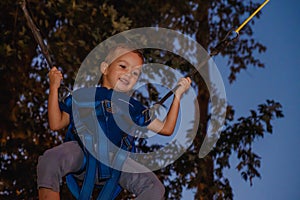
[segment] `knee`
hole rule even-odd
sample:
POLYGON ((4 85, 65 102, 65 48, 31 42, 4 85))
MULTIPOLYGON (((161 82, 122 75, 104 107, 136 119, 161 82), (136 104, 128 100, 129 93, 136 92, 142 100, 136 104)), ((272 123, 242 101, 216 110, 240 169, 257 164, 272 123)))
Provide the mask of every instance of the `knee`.
POLYGON ((57 165, 57 162, 55 158, 55 154, 51 151, 47 150, 43 155, 39 157, 37 167, 37 185, 39 189, 42 188, 47 188, 52 190, 56 192, 59 192, 60 182, 61 179, 59 165, 57 165))
POLYGON ((149 181, 148 183, 149 189, 153 195, 154 199, 163 199, 163 198, 165 194, 165 187, 161 181, 153 174, 151 174, 155 176, 151 176, 148 180, 149 181))
POLYGON ((80 147, 77 142, 67 142, 53 148, 46 150, 43 155, 39 157, 37 167, 37 172, 38 178, 46 176, 46 177, 53 176, 51 177, 56 178, 60 179, 61 178, 68 173, 78 171, 82 166, 82 164, 84 156, 82 149, 80 147))
POLYGON ((42 155, 38 158, 37 171, 38 179, 39 177, 48 176, 57 176, 57 173, 59 169, 57 161, 57 158, 55 154, 53 153, 52 153, 51 149, 46 151, 45 151, 43 155, 42 155))

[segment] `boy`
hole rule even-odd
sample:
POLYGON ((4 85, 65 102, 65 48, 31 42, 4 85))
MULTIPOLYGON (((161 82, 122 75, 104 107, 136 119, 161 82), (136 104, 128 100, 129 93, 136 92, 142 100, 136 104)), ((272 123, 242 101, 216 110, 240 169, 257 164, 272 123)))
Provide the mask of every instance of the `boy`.
MULTIPOLYGON (((77 172, 81 169, 84 158, 84 154, 82 149, 79 145, 77 141, 70 141, 48 150, 39 158, 37 169, 37 182, 39 190, 39 200, 48 199, 59 199, 59 184, 62 177, 69 173, 77 172)), ((115 48, 109 53, 104 62, 101 63, 100 68, 102 75, 102 82, 101 87, 107 90, 111 90, 123 93, 129 92, 136 83, 141 73, 141 69, 144 61, 143 56, 140 52, 129 47, 120 45, 115 48)), ((162 199, 164 195, 164 186, 152 172, 142 173, 130 173, 122 172, 119 181, 119 183, 122 187, 135 194, 137 198, 142 200, 151 199, 155 200, 162 199)), ((69 125, 70 121, 70 113, 60 109, 58 101, 58 90, 62 77, 61 73, 55 66, 49 71, 50 87, 48 102, 48 111, 49 125, 51 130, 59 130, 69 125)), ((173 133, 175 126, 179 110, 181 95, 190 87, 191 81, 189 78, 181 78, 178 83, 180 86, 176 91, 171 107, 164 121, 156 119, 146 124, 147 128, 159 134, 169 136, 173 133)), ((136 162, 128 158, 122 167, 137 167, 136 162)), ((120 134, 115 132, 109 134, 120 134)))

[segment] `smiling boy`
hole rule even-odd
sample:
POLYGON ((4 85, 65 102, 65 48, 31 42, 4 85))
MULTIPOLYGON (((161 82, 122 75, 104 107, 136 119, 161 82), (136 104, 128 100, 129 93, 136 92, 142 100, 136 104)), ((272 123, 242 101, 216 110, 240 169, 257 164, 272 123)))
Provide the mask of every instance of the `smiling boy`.
MULTIPOLYGON (((65 175, 79 171, 82 167, 84 158, 84 153, 77 141, 69 141, 47 150, 39 159, 37 170, 37 180, 39 191, 39 199, 59 199, 59 184, 61 180, 65 175)), ((119 45, 111 50, 105 60, 100 66, 100 70, 102 74, 101 80, 101 86, 98 90, 103 92, 101 99, 114 91, 124 93, 131 91, 140 76, 144 62, 143 56, 141 52, 124 45, 119 45)), ((137 198, 143 200, 156 200, 163 199, 164 193, 164 186, 155 175, 153 172, 141 173, 132 173, 122 172, 118 183, 125 189, 135 194, 137 198)), ((54 66, 49 73, 50 85, 50 89, 48 101, 48 111, 49 125, 51 130, 59 130, 73 123, 70 119, 70 109, 61 109, 58 100, 58 89, 63 76, 61 72, 54 66)), ((172 135, 176 124, 180 105, 180 99, 183 94, 190 87, 191 81, 189 78, 183 78, 178 81, 179 88, 175 92, 174 98, 166 117, 163 121, 155 118, 151 121, 142 123, 142 125, 158 134, 168 136, 172 135)), ((111 127, 116 127, 114 131, 108 132, 118 139, 114 142, 119 146, 121 142, 121 129, 117 128, 117 124, 110 124, 111 127)), ((129 158, 124 163, 124 167, 133 168, 144 167, 129 158)), ((139 111, 142 112, 147 109, 141 105, 138 105, 139 111)), ((136 100, 135 104, 140 104, 136 100)))

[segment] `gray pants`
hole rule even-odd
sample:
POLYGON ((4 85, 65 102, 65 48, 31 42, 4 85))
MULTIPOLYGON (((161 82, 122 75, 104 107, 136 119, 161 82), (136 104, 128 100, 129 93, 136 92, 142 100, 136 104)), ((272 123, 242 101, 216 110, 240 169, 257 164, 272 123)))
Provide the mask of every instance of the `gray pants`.
MULTIPOLYGON (((43 155, 39 157, 37 168, 37 182, 38 188, 42 187, 51 189, 56 192, 59 192, 60 184, 62 177, 69 173, 75 172, 79 171, 83 163, 84 155, 83 151, 76 141, 70 141, 72 142, 67 142, 52 148, 46 151, 43 155)), ((123 188, 136 195, 138 197, 135 199, 146 200, 158 200, 163 199, 165 189, 163 185, 153 172, 141 173, 130 173, 122 172, 120 178, 119 183, 123 188)), ((124 162, 124 167, 130 167, 135 168, 143 167, 131 159, 129 158, 124 162)))

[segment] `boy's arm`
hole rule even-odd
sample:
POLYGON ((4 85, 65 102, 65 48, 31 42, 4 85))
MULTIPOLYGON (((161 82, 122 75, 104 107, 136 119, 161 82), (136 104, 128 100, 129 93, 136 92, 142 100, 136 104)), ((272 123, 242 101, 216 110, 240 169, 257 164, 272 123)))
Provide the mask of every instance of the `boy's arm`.
POLYGON ((49 75, 50 85, 48 101, 48 115, 49 125, 51 130, 57 130, 61 129, 65 127, 69 124, 69 114, 65 112, 62 112, 59 107, 58 96, 58 88, 60 87, 60 83, 62 79, 62 75, 60 71, 55 67, 54 67, 50 70, 49 75))
POLYGON ((159 134, 169 136, 173 134, 178 116, 180 105, 180 101, 182 94, 186 91, 187 91, 190 86, 191 82, 191 78, 183 78, 179 80, 178 85, 180 85, 180 86, 175 92, 174 98, 168 113, 167 114, 166 118, 162 121, 158 119, 154 119, 147 127, 148 129, 153 131, 159 134))

